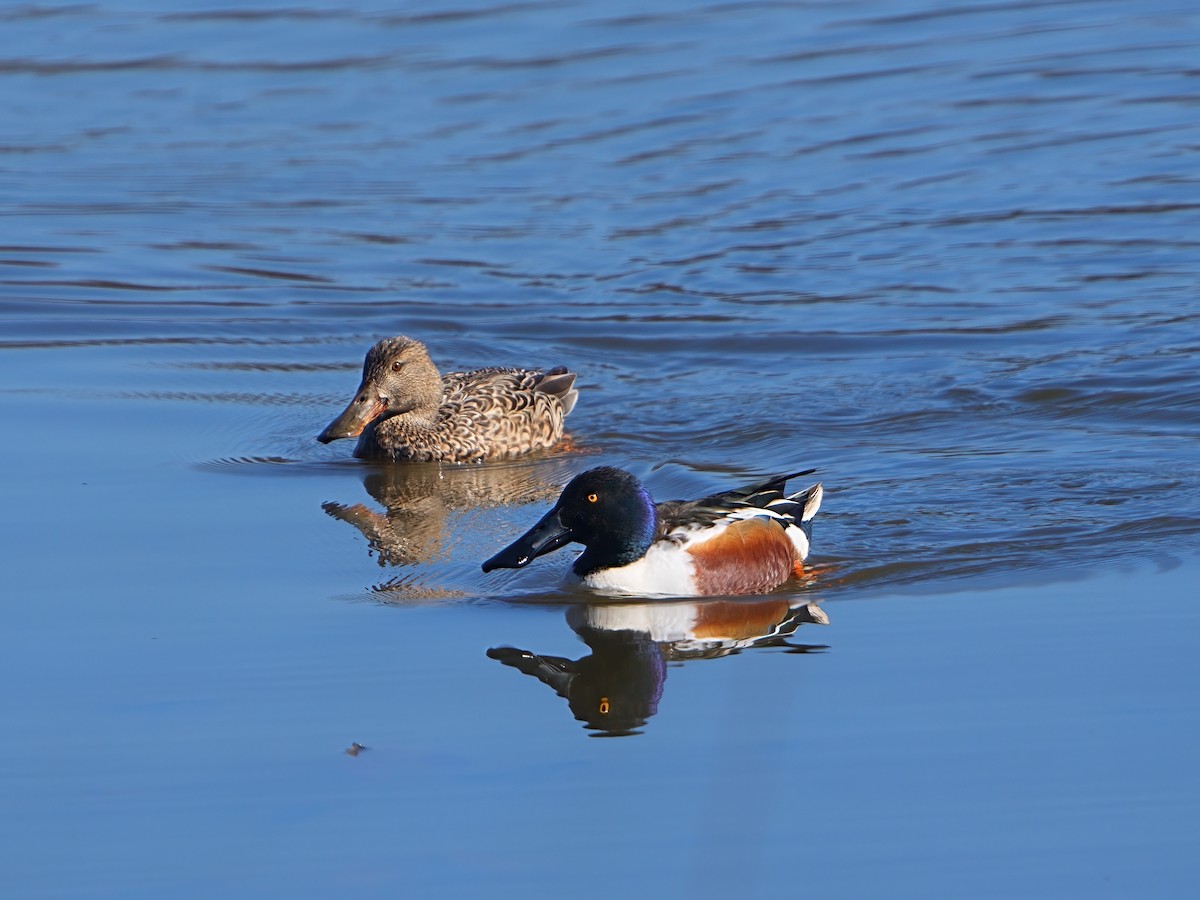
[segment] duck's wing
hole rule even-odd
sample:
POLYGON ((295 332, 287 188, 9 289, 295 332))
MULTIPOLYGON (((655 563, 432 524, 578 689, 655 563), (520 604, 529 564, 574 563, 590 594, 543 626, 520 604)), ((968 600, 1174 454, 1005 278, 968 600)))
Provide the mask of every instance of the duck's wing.
POLYGON ((489 406, 508 411, 527 409, 531 404, 544 403, 547 397, 557 398, 562 407, 564 417, 572 410, 579 394, 574 387, 576 375, 564 367, 556 367, 548 370, 504 367, 490 367, 473 371, 448 373, 443 379, 445 395, 443 406, 455 409, 477 406, 489 406))
POLYGON ((788 480, 817 472, 814 468, 791 473, 772 476, 767 480, 690 501, 674 500, 656 504, 660 539, 678 539, 718 524, 753 517, 776 518, 785 529, 790 526, 803 528, 818 511, 823 493, 820 483, 790 496, 785 493, 788 480))
POLYGON ((565 414, 574 404, 573 375, 565 371, 494 367, 468 372, 450 373, 443 378, 443 397, 438 412, 437 432, 442 443, 454 448, 453 458, 458 460, 508 457, 553 447, 562 439, 565 414))

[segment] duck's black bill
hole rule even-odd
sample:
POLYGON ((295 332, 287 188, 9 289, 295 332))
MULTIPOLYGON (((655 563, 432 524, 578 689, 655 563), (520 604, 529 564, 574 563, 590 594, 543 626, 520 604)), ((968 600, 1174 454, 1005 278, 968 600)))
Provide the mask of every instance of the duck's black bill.
POLYGON ((523 536, 482 564, 483 571, 488 572, 500 568, 521 568, 529 564, 534 558, 551 552, 569 543, 574 540, 574 533, 560 522, 557 507, 548 513, 523 536))
POLYGON ((362 387, 344 411, 317 436, 317 440, 326 444, 338 439, 359 436, 365 428, 370 423, 387 409, 387 404, 380 398, 370 396, 362 387))

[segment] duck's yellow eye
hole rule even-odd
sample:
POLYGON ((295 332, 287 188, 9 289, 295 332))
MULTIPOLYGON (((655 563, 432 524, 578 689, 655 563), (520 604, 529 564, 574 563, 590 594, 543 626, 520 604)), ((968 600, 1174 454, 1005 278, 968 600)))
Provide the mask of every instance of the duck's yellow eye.
POLYGON ((610 700, 606 697, 601 697, 598 708, 599 713, 606 716, 610 710, 610 700))
POLYGON ((586 496, 589 503, 596 503, 598 500, 598 495, 595 493, 591 493, 586 496))

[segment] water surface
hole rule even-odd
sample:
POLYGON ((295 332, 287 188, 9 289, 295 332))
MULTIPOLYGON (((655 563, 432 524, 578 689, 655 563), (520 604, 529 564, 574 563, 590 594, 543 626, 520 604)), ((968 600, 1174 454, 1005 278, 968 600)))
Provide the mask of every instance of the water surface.
POLYGON ((1200 795, 1193 766, 1199 439, 1197 13, 1185 2, 610 4, 210 5, 183 0, 141 8, 118 3, 17 5, 0 12, 0 396, 3 478, 0 739, 0 875, 18 897, 526 893, 774 896, 801 883, 824 895, 1183 895, 1200 883, 1190 838, 1200 795), (753 604, 607 607, 559 584, 569 553, 485 577, 478 564, 535 520, 574 471, 601 462, 632 468, 664 499, 814 465, 826 487, 809 577, 753 604), (396 332, 422 338, 443 368, 570 364, 582 393, 569 425, 578 451, 484 467, 378 466, 313 439, 353 391, 366 347, 396 332))

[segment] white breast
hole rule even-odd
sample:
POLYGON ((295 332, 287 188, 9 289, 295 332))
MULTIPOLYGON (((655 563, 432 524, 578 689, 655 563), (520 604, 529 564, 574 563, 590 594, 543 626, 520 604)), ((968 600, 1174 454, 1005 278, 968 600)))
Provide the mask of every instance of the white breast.
POLYGON ((650 547, 645 556, 629 565, 598 570, 585 577, 583 583, 594 589, 627 593, 639 595, 687 596, 696 594, 694 565, 692 557, 677 544, 666 542, 657 542, 650 547))

